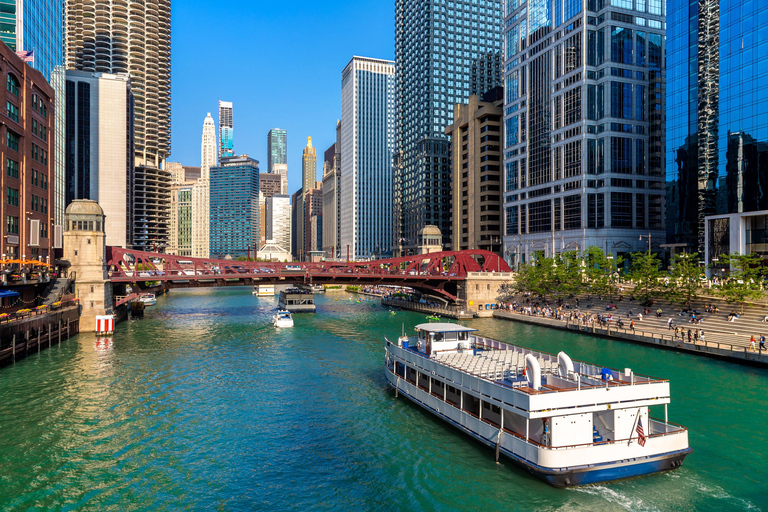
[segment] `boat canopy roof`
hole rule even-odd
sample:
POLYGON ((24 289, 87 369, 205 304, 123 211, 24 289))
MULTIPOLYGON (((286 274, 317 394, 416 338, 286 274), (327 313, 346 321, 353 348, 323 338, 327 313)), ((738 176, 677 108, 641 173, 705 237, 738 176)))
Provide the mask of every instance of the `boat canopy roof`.
POLYGON ((416 326, 417 331, 418 330, 437 333, 456 332, 474 332, 478 330, 476 329, 462 326, 457 324, 445 323, 424 323, 416 326))

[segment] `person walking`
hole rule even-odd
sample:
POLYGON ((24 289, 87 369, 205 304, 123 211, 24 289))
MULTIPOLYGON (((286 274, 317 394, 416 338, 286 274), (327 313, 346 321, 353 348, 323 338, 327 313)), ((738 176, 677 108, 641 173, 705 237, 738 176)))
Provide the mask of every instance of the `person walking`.
POLYGON ((702 343, 706 343, 705 340, 705 334, 703 330, 700 330, 699 333, 699 337, 702 343))
POLYGON ((633 326, 635 326, 634 321, 631 321, 630 324, 630 328, 633 332, 635 331, 635 327, 633 326))
POLYGON ((765 336, 762 334, 760 334, 759 339, 759 345, 761 350, 766 350, 765 343, 765 336))
POLYGON ((692 332, 689 328, 688 330, 687 336, 688 338, 688 342, 691 343, 692 341, 692 332))
POLYGON ((676 339, 678 338, 679 334, 679 326, 675 326, 674 337, 676 339))
POLYGON ((756 348, 754 335, 751 335, 750 342, 750 350, 755 351, 756 351, 756 348))
POLYGON ((694 343, 697 343, 699 338, 699 334, 698 330, 694 330, 693 333, 693 339, 694 343))
POLYGON ((671 330, 672 328, 673 319, 670 317, 668 320, 668 330, 671 330))

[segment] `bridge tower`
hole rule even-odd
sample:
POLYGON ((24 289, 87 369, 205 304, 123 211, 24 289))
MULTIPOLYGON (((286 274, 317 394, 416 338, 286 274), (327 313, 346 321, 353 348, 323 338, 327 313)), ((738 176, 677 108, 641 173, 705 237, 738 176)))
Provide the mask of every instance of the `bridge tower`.
POLYGON ((81 305, 80 332, 95 332, 95 316, 112 314, 113 299, 112 294, 112 286, 108 278, 106 259, 106 238, 104 222, 105 218, 104 212, 96 201, 80 199, 72 201, 65 211, 65 230, 63 236, 63 245, 64 259, 69 261, 71 265, 70 272, 75 272, 75 293, 81 305))

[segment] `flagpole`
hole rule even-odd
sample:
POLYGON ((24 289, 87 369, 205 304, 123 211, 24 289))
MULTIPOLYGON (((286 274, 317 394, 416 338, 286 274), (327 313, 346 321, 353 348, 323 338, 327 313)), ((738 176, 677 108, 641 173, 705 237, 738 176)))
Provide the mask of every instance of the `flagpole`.
POLYGON ((628 442, 628 446, 631 444, 632 438, 635 432, 637 422, 639 417, 640 411, 640 407, 638 407, 638 410, 636 414, 636 417, 633 422, 633 426, 631 431, 630 434, 628 442))

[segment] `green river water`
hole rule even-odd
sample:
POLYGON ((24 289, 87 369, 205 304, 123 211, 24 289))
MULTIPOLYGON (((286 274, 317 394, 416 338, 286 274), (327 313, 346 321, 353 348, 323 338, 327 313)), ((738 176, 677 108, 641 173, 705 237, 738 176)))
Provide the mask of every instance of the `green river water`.
POLYGON ((0 510, 379 510, 388 511, 452 510, 601 511, 626 510, 768 510, 768 371, 652 348, 491 319, 469 322, 484 335, 555 353, 565 349, 572 358, 671 380, 672 396, 668 420, 688 426, 693 452, 678 471, 612 483, 572 489, 553 489, 508 462, 494 464, 494 453, 388 390, 383 372, 385 335, 395 339, 404 323, 408 331, 426 319, 421 313, 389 312, 374 301, 349 302, 346 292, 318 296, 318 313, 294 315, 295 328, 275 330, 269 321, 277 299, 252 297, 249 288, 180 290, 162 298, 142 319, 120 323, 110 344, 87 333, 0 370, 0 510))

